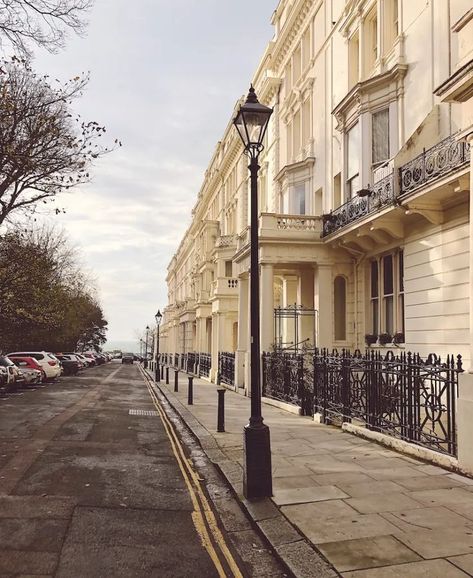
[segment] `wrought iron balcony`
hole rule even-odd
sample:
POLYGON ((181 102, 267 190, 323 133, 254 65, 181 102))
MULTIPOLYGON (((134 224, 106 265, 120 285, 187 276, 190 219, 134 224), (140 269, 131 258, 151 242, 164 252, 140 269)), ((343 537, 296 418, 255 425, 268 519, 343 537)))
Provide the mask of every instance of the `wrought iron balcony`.
POLYGON ((374 184, 369 195, 362 197, 357 196, 351 199, 330 213, 323 216, 323 228, 322 237, 329 235, 348 225, 353 223, 360 219, 378 211, 390 205, 393 205, 395 201, 394 184, 394 172, 374 184))
POLYGON ((400 196, 409 193, 431 182, 444 177, 468 164, 470 159, 470 148, 468 143, 457 141, 454 136, 450 136, 431 148, 426 150, 411 161, 403 165, 400 169, 400 196))

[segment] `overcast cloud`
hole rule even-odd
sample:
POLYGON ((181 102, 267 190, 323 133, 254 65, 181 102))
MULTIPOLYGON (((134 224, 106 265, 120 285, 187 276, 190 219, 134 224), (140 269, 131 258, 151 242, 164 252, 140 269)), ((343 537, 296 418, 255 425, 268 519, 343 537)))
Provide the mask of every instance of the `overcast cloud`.
POLYGON ((124 146, 100 161, 95 168, 93 182, 59 199, 58 206, 66 208, 66 214, 54 218, 54 222, 66 229, 73 243, 81 247, 83 260, 97 280, 101 302, 109 322, 109 340, 133 340, 137 330, 153 322, 154 312, 167 304, 166 272, 168 264, 190 220, 191 211, 212 153, 230 118, 235 102, 246 90, 272 32, 270 19, 278 0, 133 0, 96 0, 86 38, 70 38, 65 51, 57 55, 36 53, 35 68, 54 77, 66 79, 83 71, 91 71, 91 83, 76 109, 85 118, 105 125, 111 143, 117 136, 124 146))

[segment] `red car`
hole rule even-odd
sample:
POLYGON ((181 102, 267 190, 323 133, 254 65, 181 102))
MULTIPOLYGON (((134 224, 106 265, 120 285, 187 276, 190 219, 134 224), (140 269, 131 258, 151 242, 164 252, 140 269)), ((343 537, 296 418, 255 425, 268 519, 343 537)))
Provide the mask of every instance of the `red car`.
POLYGON ((17 356, 13 354, 7 357, 12 360, 15 364, 18 361, 22 361, 27 363, 26 367, 37 370, 41 371, 42 379, 44 382, 46 379, 46 375, 40 363, 33 357, 17 356))

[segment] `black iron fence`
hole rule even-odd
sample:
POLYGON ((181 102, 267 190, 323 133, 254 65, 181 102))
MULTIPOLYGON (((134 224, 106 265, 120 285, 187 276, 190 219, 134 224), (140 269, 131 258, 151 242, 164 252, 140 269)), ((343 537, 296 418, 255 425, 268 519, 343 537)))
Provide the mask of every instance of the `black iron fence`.
POLYGON ((456 429, 456 402, 458 394, 458 374, 462 371, 461 357, 448 356, 445 362, 433 353, 425 359, 411 353, 395 355, 391 352, 386 355, 376 352, 318 350, 314 356, 292 355, 277 352, 263 355, 263 395, 301 406, 303 414, 320 413, 323 422, 339 425, 343 422, 354 422, 373 430, 405 440, 446 454, 457 455, 456 429))
MULTIPOLYGON (((276 351, 269 353, 263 353, 262 376, 262 392, 263 396, 288 403, 300 406, 302 410, 303 415, 313 415, 313 387, 310 379, 307 379, 307 371, 304 371, 304 355, 276 351)), ((306 362, 305 367, 308 369, 307 359, 310 365, 311 357, 306 357, 306 362)))
POLYGON ((193 374, 197 373, 198 359, 197 354, 193 352, 189 352, 187 355, 187 366, 186 370, 188 374, 189 373, 193 374))
POLYGON ((235 353, 229 352, 219 352, 218 358, 218 362, 219 382, 234 386, 235 380, 235 353))
POLYGON ((201 377, 209 377, 210 373, 211 365, 211 354, 209 353, 199 353, 198 376, 201 377))

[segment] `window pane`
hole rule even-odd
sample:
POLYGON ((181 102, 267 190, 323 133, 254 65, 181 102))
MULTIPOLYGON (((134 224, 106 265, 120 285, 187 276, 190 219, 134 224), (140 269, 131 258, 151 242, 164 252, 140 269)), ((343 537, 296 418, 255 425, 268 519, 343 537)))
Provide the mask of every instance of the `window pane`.
POLYGON ((379 325, 378 304, 378 299, 373 299, 372 302, 372 333, 374 334, 378 334, 379 330, 379 325))
POLYGON ((388 255, 383 258, 383 277, 384 281, 383 286, 383 291, 384 295, 388 295, 393 294, 393 262, 392 255, 388 255))
POLYGON ((404 290, 404 264, 403 251, 400 251, 399 256, 399 287, 401 292, 405 291, 404 290))
POLYGON ((375 164, 384 162, 390 158, 389 143, 389 110, 385 109, 372 115, 372 163, 375 164))
POLYGON ((295 186, 294 191, 294 210, 295 214, 305 214, 305 184, 300 184, 295 186))
POLYGON ((346 280, 340 276, 336 276, 334 283, 334 299, 335 321, 335 340, 346 340, 346 280))
POLYGON ((347 181, 359 173, 359 149, 360 145, 359 128, 359 123, 357 123, 347 132, 347 181))
POLYGON ((394 326, 393 303, 393 297, 392 296, 384 298, 385 308, 385 331, 392 335, 394 331, 394 326))
POLYGON ((371 264, 371 297, 377 297, 378 295, 378 262, 376 261, 372 261, 371 264))

